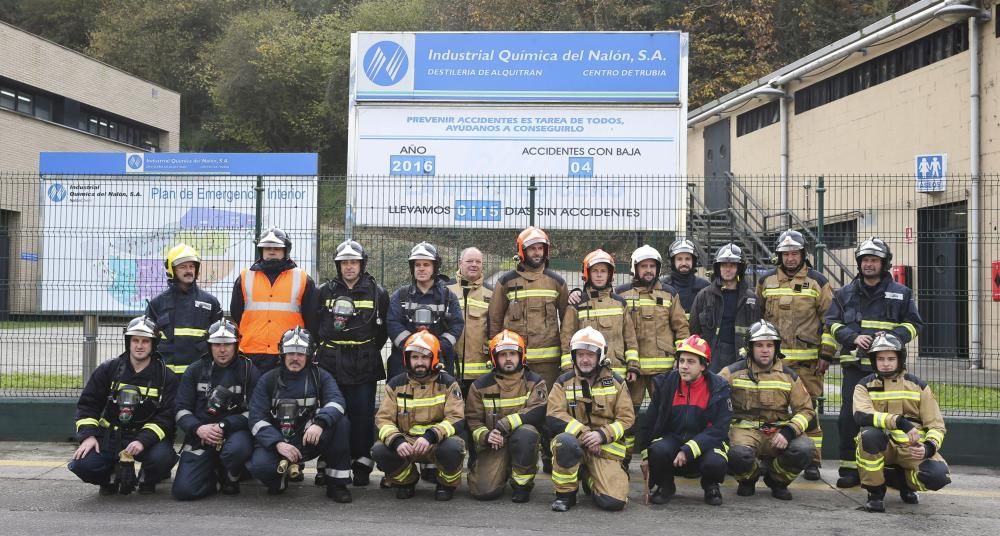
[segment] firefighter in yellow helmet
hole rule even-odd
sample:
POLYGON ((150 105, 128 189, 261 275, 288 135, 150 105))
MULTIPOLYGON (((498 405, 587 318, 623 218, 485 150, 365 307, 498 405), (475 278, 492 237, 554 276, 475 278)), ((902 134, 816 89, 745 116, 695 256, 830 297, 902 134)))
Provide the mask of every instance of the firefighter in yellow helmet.
POLYGON ((428 331, 417 331, 409 336, 403 346, 403 364, 405 372, 387 380, 375 421, 379 439, 372 450, 373 458, 395 488, 397 499, 408 499, 414 496, 419 475, 415 463, 433 464, 437 467, 435 501, 450 501, 462 475, 462 466, 466 453, 464 440, 464 405, 460 386, 455 379, 442 370, 440 343, 435 335, 428 331))
POLYGON ((939 452, 946 432, 944 420, 935 397, 929 386, 919 378, 905 371, 906 350, 901 340, 893 333, 881 332, 876 334, 868 350, 869 359, 875 373, 862 379, 855 388, 853 402, 855 419, 861 430, 857 440, 857 463, 862 486, 869 491, 865 509, 872 512, 884 512, 884 498, 887 485, 898 489, 903 503, 918 504, 917 491, 939 490, 951 482, 948 467, 939 452))
POLYGON ((547 415, 550 428, 557 435, 552 441, 553 463, 552 478, 556 494, 552 509, 561 513, 575 506, 579 481, 583 480, 585 493, 592 494, 595 505, 606 510, 623 510, 628 500, 628 476, 621 463, 627 452, 623 439, 634 423, 635 416, 631 400, 623 378, 611 371, 604 338, 595 328, 587 327, 575 333, 571 342, 572 370, 559 377, 549 393, 547 415))
POLYGON ((529 500, 537 468, 540 428, 545 419, 547 390, 544 381, 539 375, 525 368, 525 347, 523 339, 513 331, 503 330, 489 341, 491 371, 479 377, 470 387, 465 410, 466 422, 471 432, 477 455, 468 476, 470 492, 476 499, 489 500, 499 498, 503 493, 506 478, 509 474, 513 502, 522 503, 529 500))
POLYGON ((145 315, 156 323, 161 339, 158 343, 158 349, 167 367, 181 377, 188 366, 196 362, 209 351, 206 339, 207 328, 215 322, 222 319, 222 310, 217 298, 199 287, 197 283, 202 261, 197 251, 190 245, 179 243, 167 252, 164 264, 168 288, 148 302, 145 315))

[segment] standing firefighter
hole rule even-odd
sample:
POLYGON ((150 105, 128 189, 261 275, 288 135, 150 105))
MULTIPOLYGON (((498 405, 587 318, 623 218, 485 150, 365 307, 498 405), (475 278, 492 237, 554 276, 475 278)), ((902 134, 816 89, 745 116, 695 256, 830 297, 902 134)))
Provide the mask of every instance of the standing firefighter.
POLYGON ((85 482, 100 486, 100 495, 129 494, 138 487, 139 493, 153 493, 158 482, 169 477, 177 458, 172 445, 174 429, 174 401, 178 384, 177 376, 167 369, 156 349, 159 338, 155 322, 143 316, 132 319, 124 330, 125 352, 115 359, 106 361, 95 370, 81 393, 76 412, 76 434, 79 444, 68 466, 69 470, 85 482), (135 472, 135 460, 143 464, 137 479, 135 472))
POLYGON ((235 324, 226 320, 221 320, 209 326, 207 338, 208 353, 185 371, 177 396, 177 426, 184 431, 184 443, 172 489, 173 496, 181 501, 199 499, 215 493, 217 488, 224 494, 231 495, 238 494, 240 475, 253 450, 253 441, 247 420, 249 400, 260 374, 247 357, 238 352, 239 333, 235 324))
POLYGON ((333 378, 326 371, 312 364, 313 342, 309 332, 301 328, 294 328, 284 333, 279 342, 280 366, 263 375, 254 390, 250 404, 249 421, 256 446, 247 467, 248 471, 266 486, 269 495, 284 493, 292 473, 300 471, 300 463, 322 455, 326 461, 326 496, 339 503, 348 503, 352 501, 351 493, 346 486, 351 480, 350 470, 349 423, 344 414, 344 400, 333 378))
POLYGON ((566 512, 576 504, 579 481, 583 480, 585 493, 592 494, 596 505, 605 510, 623 510, 628 500, 628 476, 621 463, 627 452, 623 439, 634 423, 634 412, 624 379, 611 371, 604 337, 594 328, 586 327, 576 333, 570 342, 573 370, 560 376, 550 391, 547 404, 547 421, 555 437, 552 441, 553 464, 552 477, 556 494, 552 507, 554 511, 566 512))
POLYGON ((869 349, 869 362, 876 372, 862 379, 855 388, 854 397, 855 420, 861 429, 857 442, 857 461, 863 487, 868 490, 868 500, 865 505, 866 511, 883 512, 886 484, 898 489, 902 500, 909 505, 919 503, 917 491, 939 490, 951 482, 948 467, 939 452, 946 432, 944 420, 935 397, 929 386, 917 377, 906 372, 906 349, 900 340, 891 333, 879 332, 874 338, 869 349))
POLYGON ((464 329, 455 346, 456 354, 455 370, 457 379, 462 382, 463 392, 468 392, 469 386, 479 377, 489 372, 490 355, 488 350, 489 332, 489 305, 494 290, 494 286, 484 281, 483 266, 483 254, 476 248, 470 247, 461 252, 458 270, 448 287, 458 298, 464 321, 464 329))
POLYGON ((725 367, 737 361, 739 348, 744 348, 748 329, 752 324, 760 319, 760 312, 755 292, 743 278, 746 267, 741 248, 734 244, 727 244, 720 248, 716 254, 713 266, 713 282, 698 293, 690 312, 690 329, 692 333, 700 334, 709 344, 713 351, 711 370, 716 373, 725 367))
MULTIPOLYGON (((337 276, 319 288, 318 335, 317 359, 319 365, 334 377, 345 399, 347 415, 351 424, 351 464, 353 484, 357 486, 367 485, 374 464, 369 455, 374 441, 374 423, 377 383, 386 377, 381 350, 388 337, 386 322, 389 300, 387 293, 366 270, 368 255, 358 242, 348 240, 338 245, 334 259, 337 276)), ((316 485, 325 485, 325 461, 321 457, 317 463, 316 485)))
POLYGON ((464 431, 464 405, 460 386, 454 378, 444 372, 440 359, 441 348, 437 338, 431 332, 419 331, 408 337, 403 346, 403 366, 406 372, 388 379, 375 421, 380 440, 372 449, 373 458, 396 489, 396 499, 409 499, 415 495, 415 486, 419 477, 415 463, 433 464, 437 467, 435 501, 450 501, 462 475, 462 467, 465 456, 464 431))
POLYGON ((478 453, 468 477, 470 492, 476 499, 489 500, 499 498, 503 493, 506 478, 509 473, 513 502, 522 503, 529 500, 537 468, 540 428, 545 418, 547 394, 545 383, 540 376, 525 368, 525 347, 523 339, 515 333, 505 329, 492 339, 489 344, 491 371, 475 381, 470 388, 465 410, 466 420, 478 453))
POLYGON ((855 439, 859 432, 852 403, 856 385, 873 371, 868 358, 868 352, 875 334, 880 331, 892 332, 904 345, 916 338, 923 325, 910 289, 893 281, 890 272, 892 254, 887 244, 880 239, 872 237, 860 244, 855 253, 859 274, 850 284, 837 290, 825 320, 830 332, 841 345, 840 361, 843 373, 841 410, 838 421, 840 465, 837 487, 848 488, 861 484, 857 468, 855 439))
POLYGON ((145 315, 155 321, 162 337, 156 348, 162 356, 167 367, 180 376, 184 373, 187 367, 196 361, 208 351, 205 341, 206 330, 209 326, 222 318, 222 310, 217 298, 200 288, 197 284, 201 266, 201 259, 197 251, 189 245, 181 243, 168 251, 164 264, 168 284, 168 288, 150 301, 147 306, 145 315))
MULTIPOLYGON (((800 377, 816 407, 817 398, 823 395, 823 379, 836 350, 836 343, 824 324, 824 317, 832 302, 833 291, 827 279, 821 274, 811 268, 806 255, 806 244, 802 233, 788 229, 779 236, 775 247, 778 257, 778 268, 768 272, 758 285, 757 292, 764 318, 776 326, 782 337, 781 348, 783 362, 800 377)), ((808 480, 819 480, 822 443, 822 432, 818 417, 810 424, 807 434, 816 446, 814 460, 804 469, 804 477, 808 480)))
POLYGON ((701 290, 710 285, 709 281, 696 275, 698 264, 698 258, 694 243, 686 239, 678 239, 672 243, 669 250, 670 269, 662 281, 675 289, 679 297, 683 308, 686 313, 690 313, 696 296, 701 290))
POLYGON ((729 470, 738 481, 738 496, 752 496, 755 492, 755 484, 761 473, 758 457, 770 460, 764 481, 776 499, 792 500, 788 486, 813 458, 814 444, 804 433, 814 416, 811 400, 802 382, 794 372, 781 361, 781 336, 772 324, 762 320, 751 326, 746 348, 747 359, 724 368, 720 375, 730 383, 734 416, 730 431, 729 470))
POLYGON ((290 258, 292 241, 284 231, 278 228, 270 228, 256 243, 257 259, 249 269, 243 269, 234 284, 229 313, 243 335, 240 348, 263 373, 280 366, 278 343, 285 332, 296 327, 302 327, 311 330, 315 329, 316 287, 311 277, 290 258))
POLYGON ((677 366, 673 371, 657 376, 654 381, 656 386, 644 426, 642 437, 652 439, 640 444, 643 460, 643 473, 648 474, 650 487, 657 486, 650 500, 655 504, 666 504, 676 492, 675 474, 688 477, 700 477, 706 503, 715 506, 722 505, 720 486, 727 471, 727 441, 733 412, 728 381, 708 371, 712 352, 706 341, 694 334, 678 345, 677 366))

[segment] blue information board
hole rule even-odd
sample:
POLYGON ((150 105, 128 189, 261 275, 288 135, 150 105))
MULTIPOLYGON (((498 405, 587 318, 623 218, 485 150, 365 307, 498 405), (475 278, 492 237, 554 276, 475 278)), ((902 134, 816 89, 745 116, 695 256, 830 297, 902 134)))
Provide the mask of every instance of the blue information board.
POLYGON ((318 155, 313 153, 141 153, 63 152, 41 152, 39 166, 41 175, 221 175, 314 176, 318 174, 318 155))

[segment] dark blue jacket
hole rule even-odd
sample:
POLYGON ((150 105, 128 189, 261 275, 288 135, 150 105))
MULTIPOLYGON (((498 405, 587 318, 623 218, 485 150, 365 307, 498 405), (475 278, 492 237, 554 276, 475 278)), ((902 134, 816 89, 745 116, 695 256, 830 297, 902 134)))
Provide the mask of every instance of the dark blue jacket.
POLYGON ((182 374, 187 366, 195 362, 208 351, 205 335, 209 326, 222 318, 223 314, 220 304, 216 297, 201 289, 195 284, 186 292, 170 281, 169 288, 155 297, 148 303, 145 314, 155 322, 161 333, 161 338, 156 349, 163 357, 166 364, 178 374, 182 374))
POLYGON ((388 337, 387 320, 389 297, 386 291, 366 271, 351 289, 338 278, 333 279, 321 286, 318 291, 317 334, 318 339, 317 360, 322 367, 333 375, 339 385, 356 385, 376 382, 386 378, 381 351, 388 337), (335 331, 332 310, 335 299, 346 296, 354 301, 356 314, 349 322, 345 331, 335 331))
MULTIPOLYGON (((682 385, 681 375, 676 369, 668 373, 660 374, 654 378, 654 393, 642 425, 641 443, 636 450, 643 452, 654 439, 670 435, 683 443, 694 441, 702 454, 721 447, 727 439, 733 415, 729 383, 720 376, 706 371, 705 378, 708 383, 709 397, 708 406, 704 409, 692 405, 676 406, 672 404, 678 389, 690 389, 686 384, 682 385)), ((696 458, 690 446, 685 444, 682 448, 690 459, 696 458)))
POLYGON ((854 340, 859 334, 873 335, 881 330, 895 334, 903 344, 907 344, 919 334, 924 324, 917 309, 910 289, 893 281, 890 275, 884 274, 876 287, 867 287, 860 276, 847 285, 835 291, 833 301, 825 317, 825 322, 831 333, 842 346, 840 361, 842 365, 858 364, 866 370, 872 370, 864 350, 856 347, 854 340), (853 350, 857 350, 856 355, 849 354, 853 350))
POLYGON ((709 281, 694 274, 693 270, 689 274, 683 275, 677 273, 670 270, 666 276, 662 278, 662 282, 675 288, 680 298, 682 306, 687 313, 690 313, 696 296, 701 290, 710 285, 709 281))
POLYGON ((423 293, 413 284, 402 287, 396 290, 391 297, 387 319, 389 336, 392 342, 393 357, 402 357, 402 346, 406 340, 416 329, 410 316, 419 306, 429 306, 435 313, 437 321, 429 330, 440 339, 442 354, 442 360, 450 374, 454 369, 455 353, 454 346, 464 330, 465 324, 458 297, 446 287, 448 278, 438 274, 435 279, 434 284, 427 293, 423 293))
POLYGON ((311 365, 298 372, 290 372, 283 365, 264 374, 257 383, 250 401, 249 421, 251 432, 258 446, 271 448, 278 443, 286 440, 282 435, 272 409, 274 402, 279 399, 296 399, 300 408, 307 408, 306 417, 296 431, 296 436, 300 438, 308 424, 317 424, 325 429, 332 427, 344 416, 345 400, 332 376, 321 368, 311 365))
POLYGON ((181 380, 176 399, 176 418, 178 427, 185 432, 185 441, 192 444, 197 440, 196 429, 204 424, 223 422, 225 433, 248 429, 248 415, 249 399, 260 376, 259 370, 241 353, 226 367, 217 367, 209 355, 204 356, 198 361, 187 368, 181 380), (230 413, 213 416, 207 412, 208 395, 215 387, 222 385, 244 400, 239 407, 230 413))

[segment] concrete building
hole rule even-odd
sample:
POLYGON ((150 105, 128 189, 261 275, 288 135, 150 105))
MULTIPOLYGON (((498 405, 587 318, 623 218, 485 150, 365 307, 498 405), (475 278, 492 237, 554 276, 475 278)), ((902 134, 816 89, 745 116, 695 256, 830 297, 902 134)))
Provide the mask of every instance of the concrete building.
POLYGON ((695 235, 715 217, 715 224, 726 220, 726 211, 747 224, 733 224, 740 239, 763 257, 777 232, 788 226, 817 232, 818 176, 825 176, 824 224, 827 249, 825 270, 837 286, 850 280, 855 271, 854 247, 868 236, 883 236, 893 249, 895 265, 910 267, 907 284, 914 288, 927 326, 911 350, 926 358, 955 359, 955 366, 1000 368, 1000 304, 991 298, 991 262, 1000 258, 998 191, 1000 180, 1000 97, 1000 19, 995 1, 924 0, 689 113, 688 167, 694 203, 688 232, 695 235))
POLYGON ((31 180, 29 176, 38 172, 39 153, 46 151, 90 151, 97 152, 178 151, 180 132, 180 94, 134 76, 82 54, 0 22, 0 42, 4 51, 0 56, 0 178, 0 268, 0 318, 8 312, 29 312, 37 310, 36 288, 39 276, 38 245, 40 238, 39 192, 37 179, 31 180))

